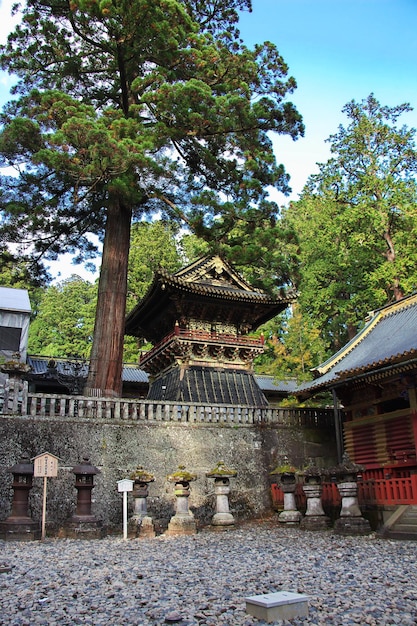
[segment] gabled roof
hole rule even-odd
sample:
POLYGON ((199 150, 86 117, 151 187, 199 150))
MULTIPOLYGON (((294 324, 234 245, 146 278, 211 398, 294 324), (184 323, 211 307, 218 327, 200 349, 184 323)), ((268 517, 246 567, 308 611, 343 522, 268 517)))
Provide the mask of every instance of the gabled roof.
POLYGON ((31 313, 31 307, 29 297, 27 290, 7 287, 0 287, 0 310, 4 310, 25 313, 31 313))
POLYGON ((329 359, 317 368, 316 372, 321 375, 315 380, 299 386, 295 392, 301 396, 304 392, 313 393, 321 389, 334 387, 343 382, 353 378, 364 377, 382 368, 404 363, 417 358, 417 293, 373 312, 362 330, 347 344, 329 359))
MULTIPOLYGON (((276 297, 271 296, 260 290, 255 290, 227 262, 218 256, 213 257, 204 257, 173 274, 161 267, 156 273, 154 283, 163 281, 165 290, 170 287, 180 291, 186 291, 196 294, 236 300, 251 301, 266 303, 273 303, 282 302, 286 304, 294 299, 283 296, 276 297)), ((148 294, 153 289, 151 285, 148 294)), ((142 299, 146 300, 147 296, 142 299)))
POLYGON ((173 274, 161 268, 155 274, 154 279, 146 295, 126 317, 125 333, 135 336, 142 336, 155 343, 161 340, 163 336, 173 329, 175 322, 188 306, 188 313, 198 315, 205 306, 212 316, 221 318, 226 312, 230 317, 234 311, 234 321, 251 324, 254 329, 284 310, 288 304, 294 300, 294 296, 285 294, 278 296, 272 296, 260 290, 255 290, 225 261, 218 256, 202 258, 173 274))
POLYGON ((254 292, 251 286, 223 259, 218 256, 210 257, 206 256, 201 258, 175 273, 173 277, 183 280, 191 284, 205 285, 207 287, 239 290, 252 293, 253 294, 262 292, 254 292))

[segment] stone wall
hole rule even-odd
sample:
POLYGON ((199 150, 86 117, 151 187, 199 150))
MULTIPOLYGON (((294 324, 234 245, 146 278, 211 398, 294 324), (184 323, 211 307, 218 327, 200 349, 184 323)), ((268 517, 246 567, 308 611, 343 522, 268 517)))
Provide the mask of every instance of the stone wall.
MULTIPOLYGON (((182 464, 199 477, 191 486, 190 506, 200 527, 209 523, 214 510, 213 481, 204 475, 221 460, 238 472, 237 479, 231 479, 231 511, 237 520, 263 515, 271 512, 269 473, 286 454, 292 462, 300 466, 311 457, 328 466, 335 463, 334 431, 318 427, 310 429, 282 424, 235 425, 227 424, 193 424, 166 422, 125 422, 121 420, 96 420, 85 418, 47 418, 0 415, 0 519, 5 519, 10 512, 12 496, 12 475, 7 471, 25 454, 32 458, 47 451, 60 458, 58 478, 48 478, 47 527, 49 533, 56 534, 75 510, 76 492, 72 470, 86 455, 101 472, 95 478, 95 487, 93 491, 93 512, 104 524, 108 532, 120 531, 122 520, 122 495, 117 492, 117 481, 124 478, 139 464, 156 476, 149 489, 148 509, 160 531, 165 529, 174 510, 173 484, 165 479, 182 464)), ((30 497, 30 512, 34 521, 41 518, 43 479, 36 478, 30 497)))

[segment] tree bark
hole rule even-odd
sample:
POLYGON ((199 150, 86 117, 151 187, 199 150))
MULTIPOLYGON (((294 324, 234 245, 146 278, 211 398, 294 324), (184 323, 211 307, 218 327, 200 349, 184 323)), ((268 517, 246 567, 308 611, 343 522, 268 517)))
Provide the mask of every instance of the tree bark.
MULTIPOLYGON (((386 258, 390 263, 394 263, 396 259, 396 254, 394 244, 392 240, 391 234, 389 230, 384 232, 384 238, 386 242, 387 246, 386 258)), ((400 286, 399 280, 395 277, 391 286, 393 291, 395 301, 399 301, 404 297, 404 293, 400 286)))
POLYGON ((124 330, 126 306, 128 261, 132 212, 119 198, 109 204, 99 283, 97 309, 88 378, 85 390, 85 395, 120 397, 122 390, 122 377, 124 330))

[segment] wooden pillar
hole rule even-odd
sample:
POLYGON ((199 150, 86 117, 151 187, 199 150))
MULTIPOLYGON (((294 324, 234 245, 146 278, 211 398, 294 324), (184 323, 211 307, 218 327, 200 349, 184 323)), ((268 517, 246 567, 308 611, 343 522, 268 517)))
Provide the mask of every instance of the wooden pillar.
POLYGON ((336 438, 337 454, 337 460, 340 465, 342 461, 344 451, 343 436, 343 428, 341 416, 341 411, 339 406, 339 402, 337 397, 335 389, 332 389, 333 402, 334 408, 335 434, 336 438))
POLYGON ((410 406, 411 414, 411 422, 413 431, 415 451, 416 451, 416 458, 417 456, 417 398, 416 389, 417 388, 413 387, 408 390, 410 406))

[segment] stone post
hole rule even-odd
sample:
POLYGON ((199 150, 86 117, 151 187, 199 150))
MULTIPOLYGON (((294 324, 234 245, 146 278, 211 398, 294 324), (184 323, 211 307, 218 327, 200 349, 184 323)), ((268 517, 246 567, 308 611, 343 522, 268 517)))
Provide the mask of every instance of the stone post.
POLYGON ((40 539, 41 533, 39 523, 34 521, 29 515, 28 510, 29 494, 32 487, 34 470, 33 464, 28 457, 24 457, 16 464, 7 470, 13 474, 13 497, 11 514, 4 521, 0 522, 0 537, 7 541, 27 541, 40 539))
POLYGON ((138 466, 135 471, 130 474, 130 479, 134 481, 133 495, 134 499, 134 513, 129 522, 129 532, 130 536, 143 538, 148 537, 155 537, 156 534, 152 517, 148 513, 147 507, 148 485, 155 480, 154 476, 142 468, 142 466, 138 466))
POLYGON ((167 481, 175 483, 174 492, 176 499, 176 512, 169 522, 168 529, 165 534, 168 535, 185 535, 196 534, 197 530, 193 514, 189 509, 188 499, 190 494, 190 482, 196 480, 197 476, 187 471, 181 464, 176 472, 167 476, 167 481))
POLYGON ((234 518, 229 509, 230 478, 238 476, 235 470, 226 467, 223 461, 219 461, 215 468, 205 475, 209 478, 214 478, 214 490, 216 497, 216 512, 212 519, 212 525, 216 527, 226 527, 233 526, 235 522, 234 518))

